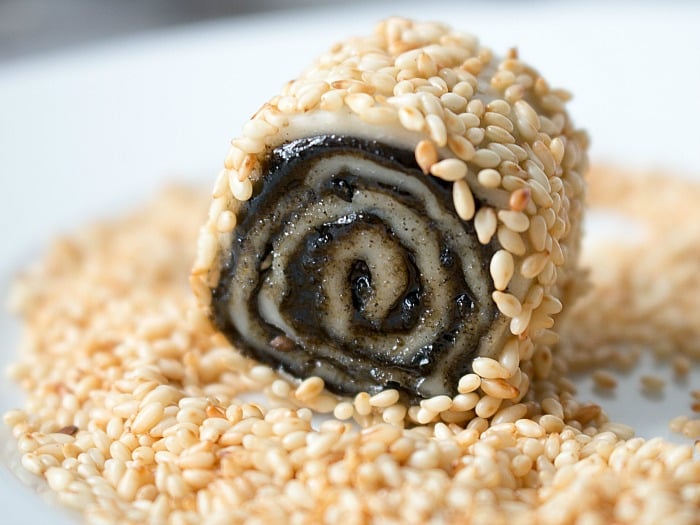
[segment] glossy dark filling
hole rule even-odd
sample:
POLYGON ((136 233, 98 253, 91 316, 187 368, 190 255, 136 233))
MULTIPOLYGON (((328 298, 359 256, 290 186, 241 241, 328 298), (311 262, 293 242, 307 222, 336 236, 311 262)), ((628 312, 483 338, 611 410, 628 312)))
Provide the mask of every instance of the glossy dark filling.
POLYGON ((296 140, 274 149, 268 157, 263 181, 254 185, 254 195, 239 211, 231 252, 225 255, 220 281, 213 291, 213 321, 239 350, 259 360, 301 378, 319 374, 329 390, 342 394, 397 388, 405 398, 413 400, 443 393, 454 394, 459 377, 470 370, 471 361, 498 313, 484 289, 480 301, 467 282, 488 282, 488 263, 494 248, 476 243, 472 224, 455 218, 450 184, 422 174, 415 162, 413 152, 358 138, 329 135, 296 140), (381 167, 416 179, 422 189, 416 195, 393 175, 383 178, 381 167), (430 210, 426 198, 435 200, 458 228, 447 229, 430 210), (428 241, 438 246, 435 264, 421 269, 421 251, 428 241), (275 321, 266 321, 260 310, 259 294, 275 305, 275 321), (335 170, 323 173, 321 161, 339 156, 349 161, 335 170), (475 263, 465 268, 463 250, 469 250, 475 263), (353 158, 368 173, 351 169, 353 158), (429 231, 431 239, 420 238, 420 231, 429 231), (290 333, 277 326, 282 318, 290 333), (242 326, 243 313, 249 326, 242 326))

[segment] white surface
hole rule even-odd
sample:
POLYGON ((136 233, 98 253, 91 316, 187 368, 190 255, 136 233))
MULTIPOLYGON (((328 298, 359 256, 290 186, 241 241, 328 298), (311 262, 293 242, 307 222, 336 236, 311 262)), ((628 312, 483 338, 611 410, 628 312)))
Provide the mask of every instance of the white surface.
MULTIPOLYGON (((88 219, 113 214, 139 202, 167 180, 187 178, 210 186, 221 165, 230 139, 238 134, 244 121, 288 79, 297 74, 311 58, 345 35, 370 31, 375 20, 393 14, 443 20, 475 34, 498 54, 517 44, 522 58, 538 67, 553 86, 567 87, 576 93, 570 108, 577 123, 587 128, 593 139, 593 160, 611 160, 635 166, 670 166, 692 175, 700 174, 700 151, 696 126, 700 113, 700 8, 687 4, 670 4, 663 8, 625 4, 612 7, 585 2, 562 5, 544 2, 529 8, 502 3, 472 7, 426 2, 415 4, 306 11, 226 21, 17 62, 0 67, 0 215, 3 239, 0 260, 0 292, 4 297, 8 280, 20 266, 36 257, 54 234, 71 230, 88 219)), ((633 376, 613 399, 599 399, 617 420, 635 425, 644 436, 666 435, 666 420, 689 401, 680 387, 669 388, 664 399, 652 402, 641 399, 633 376)), ((51 509, 0 465, 0 523, 13 524, 49 522, 59 525, 75 522, 66 511, 51 509)), ((0 366, 4 367, 15 353, 17 322, 0 313, 0 366)), ((4 379, 0 382, 0 412, 22 403, 18 391, 4 379)), ((0 450, 7 449, 8 434, 0 431, 0 450)), ((583 382, 581 395, 590 396, 589 382, 583 382)), ((697 372, 690 381, 700 382, 697 372)))

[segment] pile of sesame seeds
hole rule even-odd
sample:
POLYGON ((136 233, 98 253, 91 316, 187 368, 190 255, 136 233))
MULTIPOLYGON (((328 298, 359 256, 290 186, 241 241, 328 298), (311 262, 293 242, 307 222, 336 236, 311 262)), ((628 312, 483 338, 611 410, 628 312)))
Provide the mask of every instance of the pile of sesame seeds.
MULTIPOLYGON (((639 260, 632 253, 591 251, 586 259, 593 263, 593 288, 581 304, 595 304, 597 309, 575 308, 562 332, 566 346, 549 356, 548 365, 529 369, 531 384, 526 397, 487 416, 452 422, 441 419, 424 424, 392 413, 401 410, 390 392, 349 401, 326 394, 316 379, 296 383, 239 355, 204 319, 185 282, 205 197, 189 190, 168 190, 131 216, 86 228, 77 235, 56 241, 44 258, 21 277, 10 299, 27 324, 19 357, 9 374, 28 393, 24 408, 3 415, 11 428, 25 469, 44 478, 61 503, 83 511, 87 523, 307 523, 312 522, 459 523, 694 524, 700 510, 700 464, 691 445, 636 438, 632 428, 610 421, 599 405, 578 400, 568 370, 595 367, 603 357, 640 340, 634 319, 683 331, 651 330, 642 333, 645 343, 666 349, 669 359, 678 353, 695 360, 692 336, 699 328, 694 316, 700 283, 682 271, 691 262, 671 254, 694 254, 700 232, 678 231, 665 255, 646 262, 651 276, 687 275, 685 282, 651 310, 633 279, 619 279, 617 292, 594 271, 604 263, 614 275, 631 275, 639 260), (689 309, 673 321, 665 314, 679 303, 689 309), (617 307, 626 296, 626 311, 617 307), (606 311, 605 323, 595 316, 606 311)), ((592 202, 639 209, 653 224, 671 226, 697 199, 700 187, 665 179, 643 184, 639 173, 628 179, 609 171, 592 175, 592 202), (629 201, 605 201, 627 193, 629 201)), ((441 400, 431 400, 422 408, 435 412, 441 400)), ((476 368, 487 374, 494 365, 486 360, 476 368)))
MULTIPOLYGON (((700 311, 700 297, 691 291, 700 289, 700 274, 697 270, 700 248, 694 240, 700 238, 700 211, 690 203, 700 197, 700 188, 695 184, 685 184, 680 180, 670 180, 661 173, 621 173, 610 168, 597 167, 589 173, 590 186, 589 205, 594 209, 613 210, 618 217, 626 220, 630 231, 637 230, 638 241, 619 242, 614 239, 599 240, 585 255, 584 261, 592 273, 597 288, 577 301, 562 331, 561 342, 557 350, 569 364, 572 371, 591 372, 596 389, 612 392, 618 385, 617 375, 632 370, 646 352, 661 364, 667 363, 673 371, 673 380, 687 382, 692 364, 700 361, 700 326, 690 312, 700 311)), ((700 419, 689 415, 700 413, 700 390, 690 388, 687 407, 689 414, 681 414, 670 422, 671 430, 695 439, 700 438, 700 419)), ((639 377, 639 393, 652 398, 662 395, 668 381, 659 375, 646 374, 639 377)))
MULTIPOLYGON (((455 211, 463 221, 472 221, 479 243, 498 247, 488 266, 494 290, 490 297, 507 326, 501 339, 472 363, 473 372, 461 377, 457 396, 435 396, 407 409, 396 402, 398 393, 390 390, 373 399, 366 393, 334 410, 337 418, 367 417, 374 407, 380 409, 386 422, 397 424, 407 416, 413 423, 460 423, 475 418, 489 418, 525 399, 533 377, 547 377, 553 363, 551 348, 559 340, 554 323, 569 295, 575 296, 585 279, 577 268, 584 193, 583 174, 587 166, 587 136, 572 123, 565 106, 571 95, 564 90, 551 88, 540 73, 519 59, 516 49, 503 58, 496 57, 473 36, 456 31, 443 24, 416 22, 402 18, 391 18, 379 23, 372 35, 347 39, 337 44, 263 106, 244 126, 242 137, 235 139, 215 184, 208 219, 201 231, 190 283, 200 303, 208 310, 231 246, 241 204, 252 198, 254 181, 265 181, 264 162, 271 149, 291 140, 326 133, 351 134, 373 139, 391 140, 414 151, 417 164, 425 174, 451 182, 455 211)), ((333 407, 333 399, 322 393, 315 400, 317 410, 333 407)), ((308 378, 310 392, 323 390, 321 379, 308 378)))

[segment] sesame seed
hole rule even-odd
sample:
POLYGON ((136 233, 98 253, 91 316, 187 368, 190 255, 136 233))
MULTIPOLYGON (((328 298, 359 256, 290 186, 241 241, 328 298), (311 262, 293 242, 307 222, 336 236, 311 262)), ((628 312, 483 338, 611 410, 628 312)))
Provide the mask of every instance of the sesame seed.
POLYGON ((250 199, 253 190, 251 181, 247 178, 241 181, 236 171, 232 170, 228 172, 229 180, 229 184, 230 190, 234 197, 240 201, 246 201, 250 199))
POLYGON ((481 380, 480 376, 474 373, 470 373, 465 375, 460 378, 458 386, 458 391, 462 394, 467 394, 476 390, 479 388, 481 380))
POLYGON ((493 279, 496 290, 504 290, 508 285, 514 273, 514 263, 512 255, 505 250, 498 250, 493 256, 490 263, 490 272, 493 279))
POLYGON ((453 92, 444 94, 440 97, 440 101, 444 107, 448 108, 456 114, 463 113, 466 109, 468 101, 467 97, 461 95, 453 91, 453 92))
POLYGON ((138 413, 131 424, 131 428, 132 432, 142 433, 148 430, 154 426, 162 416, 164 411, 164 408, 162 404, 158 402, 152 402, 143 407, 138 413))
POLYGON ((464 161, 469 161, 473 159, 476 151, 471 142, 461 135, 450 134, 447 140, 447 144, 451 151, 460 159, 464 161))
POLYGON ((501 379, 488 379, 484 378, 481 382, 481 388, 484 393, 495 398, 504 399, 512 399, 518 396, 520 392, 519 392, 518 388, 501 379))
POLYGON ((513 231, 519 233, 527 231, 529 227, 529 218, 522 211, 500 210, 498 213, 498 219, 506 226, 513 231))
POLYGON ((646 391, 650 393, 658 393, 662 391, 665 387, 666 383, 664 379, 660 377, 651 375, 644 375, 640 377, 640 381, 642 388, 646 391))
POLYGON ((458 159, 448 158, 435 163, 430 166, 430 173, 435 176, 447 181, 458 181, 466 176, 467 172, 467 167, 465 163, 458 159))
POLYGON ((491 168, 487 168, 479 171, 477 177, 478 180, 481 185, 487 188, 498 188, 501 184, 501 174, 496 170, 491 168))
POLYGON ((456 181, 453 186, 453 202, 458 216, 463 220, 467 221, 473 219, 475 212, 475 204, 472 192, 464 178, 456 181))
POLYGON ((493 168, 498 166, 501 162, 501 158, 498 154, 493 151, 489 149, 477 149, 472 160, 477 166, 484 168, 493 168))
POLYGON ((398 402, 399 398, 399 392, 394 389, 387 389, 371 397, 369 401, 371 406, 384 408, 392 405, 398 402))
POLYGON ((415 155, 416 161, 423 172, 426 174, 430 173, 432 165, 436 163, 438 159, 437 151, 433 143, 429 140, 422 140, 415 146, 415 155))
POLYGON ((422 131, 426 124, 425 119, 421 112, 413 106, 403 106, 398 111, 398 117, 403 127, 409 130, 416 131, 422 131))
POLYGON ((530 200, 531 192, 529 188, 521 188, 512 192, 509 201, 509 206, 512 211, 521 212, 525 210, 530 200))
POLYGON ((354 402, 354 407, 356 412, 361 416, 365 416, 371 413, 372 408, 370 402, 370 395, 365 392, 361 392, 355 397, 354 402))
POLYGON ((302 401, 308 401, 319 395, 324 390, 324 381, 319 377, 314 376, 302 381, 295 391, 295 397, 302 401))
POLYGON ((474 219, 474 225, 478 240, 482 244, 488 244, 493 236, 496 232, 497 222, 496 212, 492 208, 486 207, 481 207, 476 213, 474 219))
POLYGON ((360 116, 362 120, 369 124, 378 125, 388 125, 392 123, 392 121, 396 119, 396 113, 392 108, 384 107, 371 107, 361 112, 360 116))
POLYGON ((521 314, 522 310, 522 306, 519 300, 514 295, 498 291, 493 291, 492 297, 500 312, 509 317, 514 318, 521 314))
POLYGON ((420 424, 424 425, 429 423, 437 417, 437 413, 426 408, 420 407, 417 411, 415 417, 415 421, 420 424))
POLYGON ((436 396, 429 399, 422 400, 420 404, 421 408, 431 412, 437 414, 450 408, 452 403, 452 399, 449 396, 443 395, 439 396, 436 396))
POLYGON ((428 114, 425 118, 428 132, 431 138, 438 147, 444 147, 447 143, 447 130, 443 121, 440 117, 434 114, 428 114))
POLYGON ((513 231, 503 225, 498 227, 497 234, 498 241, 503 248, 514 255, 524 255, 527 250, 522 238, 520 234, 513 231))
MULTIPOLYGON (((479 394, 473 391, 462 393, 457 395, 452 399, 452 403, 450 409, 454 411, 466 412, 474 409, 480 398, 479 394)), ((475 391, 480 384, 480 377, 479 381, 474 389, 475 391)), ((471 385, 465 385, 465 388, 471 388, 471 385)))
POLYGON ((373 106, 375 102, 373 97, 366 93, 351 93, 346 95, 344 101, 346 105, 350 108, 350 110, 357 114, 361 114, 373 106))
POLYGON ((501 405, 502 401, 500 398, 493 397, 488 395, 485 395, 480 399, 475 408, 475 412, 478 417, 483 418, 488 418, 492 416, 497 412, 501 405))
MULTIPOLYGON (((482 128, 474 127, 470 128, 466 131, 465 137, 472 145, 477 146, 483 142, 485 138, 485 132, 482 128)), ((488 156, 488 159, 493 160, 491 154, 495 153, 488 150, 484 150, 490 152, 482 155, 488 156)))
POLYGON ((520 272, 523 277, 530 279, 534 278, 542 272, 549 261, 549 257, 547 253, 540 252, 531 255, 522 260, 520 272))
POLYGON ((617 380, 613 374, 604 370, 597 370, 593 372, 592 377, 596 387, 603 389, 613 389, 617 387, 617 380))

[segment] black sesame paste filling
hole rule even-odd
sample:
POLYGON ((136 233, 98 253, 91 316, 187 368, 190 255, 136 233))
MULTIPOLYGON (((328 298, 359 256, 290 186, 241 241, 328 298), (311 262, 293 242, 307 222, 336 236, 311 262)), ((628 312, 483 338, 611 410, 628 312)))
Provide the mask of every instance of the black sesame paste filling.
POLYGON ((336 135, 325 135, 291 141, 270 152, 260 181, 254 185, 253 197, 241 206, 230 253, 225 254, 220 280, 213 292, 213 318, 216 325, 238 349, 260 361, 298 377, 321 376, 329 390, 339 394, 372 393, 396 387, 407 401, 443 394, 454 395, 459 377, 471 370, 471 362, 498 315, 490 296, 492 290, 488 266, 494 247, 478 244, 472 223, 459 220, 452 201, 451 184, 423 174, 415 162, 413 151, 396 148, 376 141, 336 135))

